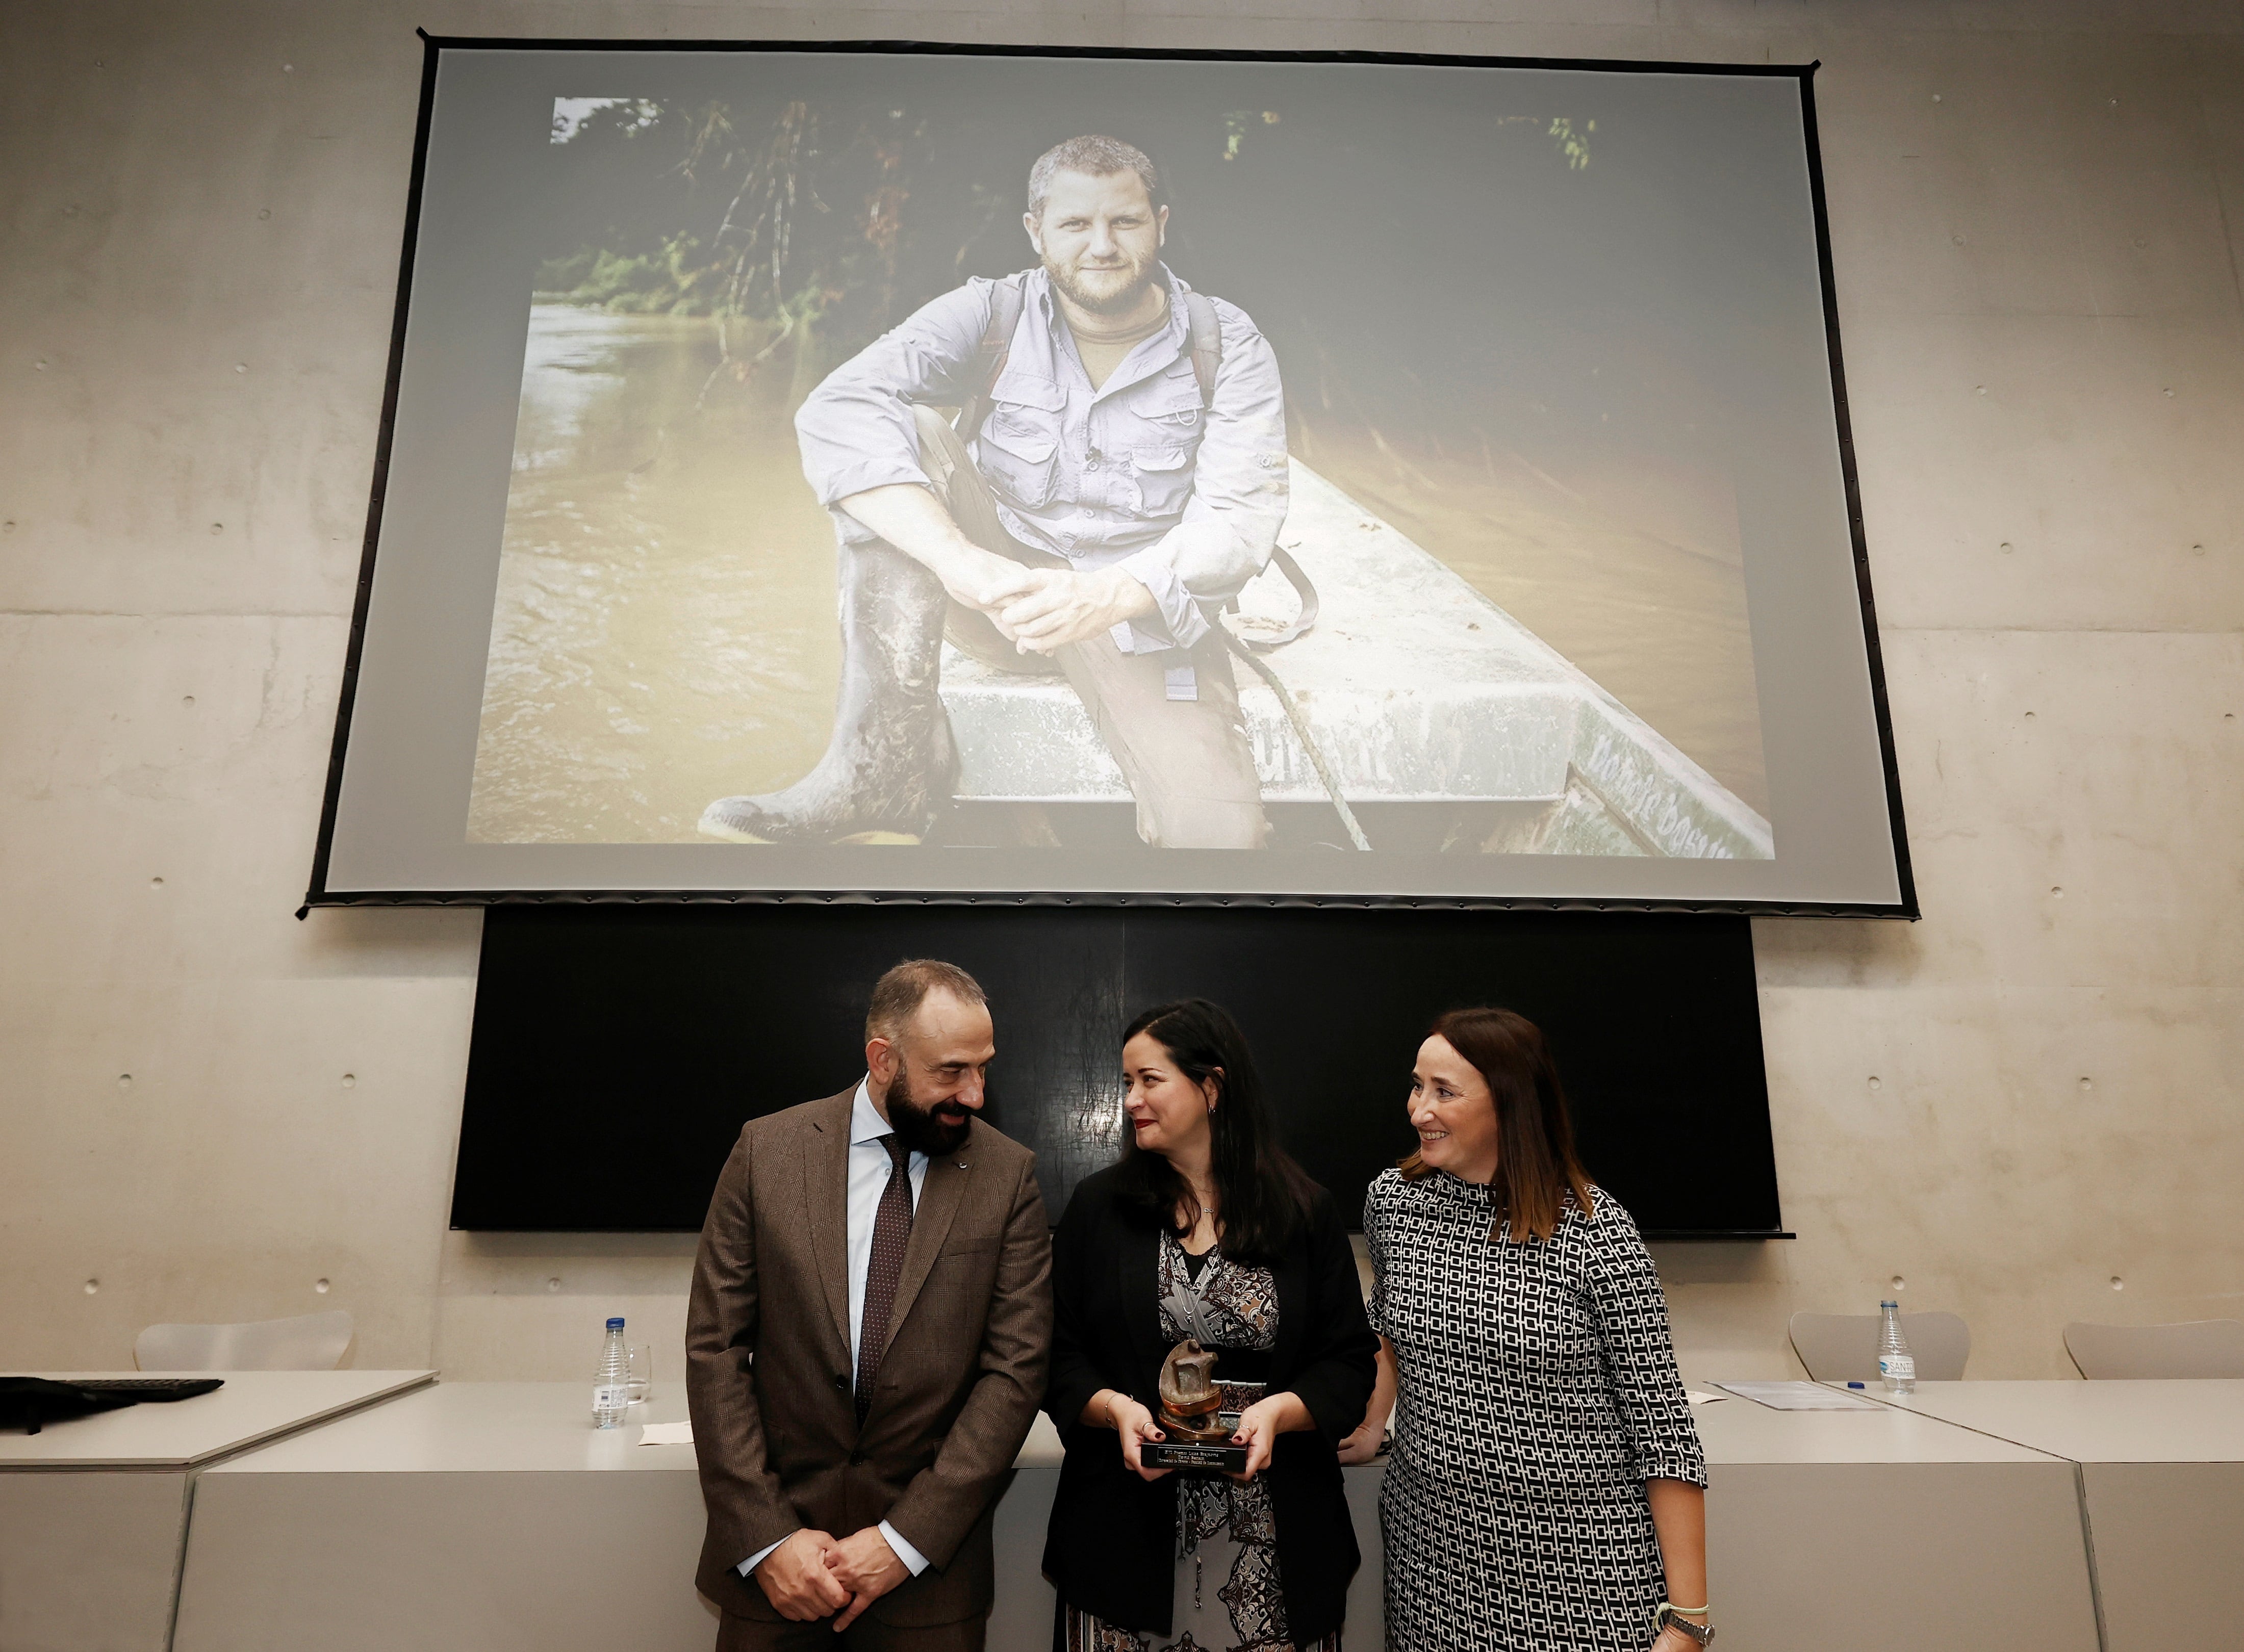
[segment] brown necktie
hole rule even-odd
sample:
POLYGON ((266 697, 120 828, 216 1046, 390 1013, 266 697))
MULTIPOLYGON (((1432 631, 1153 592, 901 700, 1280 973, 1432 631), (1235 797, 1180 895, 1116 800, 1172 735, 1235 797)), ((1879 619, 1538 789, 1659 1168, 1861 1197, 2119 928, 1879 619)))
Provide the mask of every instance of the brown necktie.
POLYGON ((858 1345, 855 1414, 861 1427, 869 1409, 889 1332, 890 1315, 905 1254, 913 1214, 908 1151, 895 1134, 878 1138, 892 1160, 891 1174, 876 1208, 858 1345))

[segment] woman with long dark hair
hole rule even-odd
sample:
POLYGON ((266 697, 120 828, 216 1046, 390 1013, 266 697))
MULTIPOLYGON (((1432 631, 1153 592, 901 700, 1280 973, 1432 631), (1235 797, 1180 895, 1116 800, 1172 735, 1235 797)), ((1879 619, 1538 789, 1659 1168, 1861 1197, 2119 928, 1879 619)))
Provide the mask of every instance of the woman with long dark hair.
POLYGON ((1043 1565, 1059 1593, 1061 1652, 1145 1652, 1147 1648, 1337 1649, 1348 1585, 1359 1561, 1335 1445, 1362 1416, 1375 1380, 1376 1342, 1366 1322, 1353 1254, 1333 1203, 1278 1146, 1244 1035, 1220 1006, 1196 999, 1147 1010, 1127 1028, 1124 1045, 1128 1132, 1121 1161, 1080 1183, 1054 1236, 1055 1329, 1047 1408, 1066 1446, 1043 1565), (1218 1353, 1218 1379, 1265 1385, 1230 1438, 1247 1451, 1245 1472, 1236 1478, 1148 1468, 1142 1447, 1166 1439, 1155 1418, 1159 1368, 1172 1347, 1194 1335, 1218 1353))
POLYGON ((1417 1054, 1408 1103, 1418 1150, 1370 1184, 1363 1219, 1375 1276, 1371 1318, 1382 1339, 1379 1391, 1361 1429, 1342 1446, 1347 1461, 1375 1451, 1390 1402, 1398 1400, 1392 1455, 1381 1493, 1389 1647, 1395 1652, 1693 1652, 1711 1639, 1704 1558, 1704 1458, 1674 1360, 1661 1286, 1628 1212, 1590 1181, 1577 1156, 1564 1091, 1540 1029, 1511 1010, 1473 1008, 1439 1017, 1417 1054))

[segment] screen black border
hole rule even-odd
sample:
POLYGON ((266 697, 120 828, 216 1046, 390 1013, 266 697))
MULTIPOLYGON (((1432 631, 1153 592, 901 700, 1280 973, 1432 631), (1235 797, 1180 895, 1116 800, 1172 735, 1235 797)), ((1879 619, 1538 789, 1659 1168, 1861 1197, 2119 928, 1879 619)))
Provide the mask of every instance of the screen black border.
POLYGON ((416 29, 424 46, 417 122, 385 387, 355 603, 311 875, 298 918, 317 907, 422 907, 637 902, 1075 906, 1295 907, 1463 910, 1668 912, 1774 916, 1919 918, 1875 605, 1842 358, 1827 201, 1813 84, 1821 60, 1794 65, 1423 53, 1055 46, 900 40, 652 40, 434 36, 416 29), (439 60, 444 50, 904 54, 1020 57, 1371 64, 1793 78, 1798 84, 1842 474, 1899 897, 1894 903, 1531 896, 1416 896, 1294 894, 1163 894, 1131 892, 1043 894, 880 890, 340 891, 328 887, 330 855, 369 605, 393 440, 439 60))

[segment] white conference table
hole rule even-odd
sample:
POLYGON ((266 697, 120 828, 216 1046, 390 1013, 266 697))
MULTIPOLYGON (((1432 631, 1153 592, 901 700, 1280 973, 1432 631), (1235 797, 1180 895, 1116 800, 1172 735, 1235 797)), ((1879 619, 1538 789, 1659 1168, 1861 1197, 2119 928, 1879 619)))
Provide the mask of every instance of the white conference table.
MULTIPOLYGON (((615 1648, 706 1651, 715 1637, 716 1612, 693 1588, 704 1521, 693 1446, 641 1445, 642 1424, 684 1419, 682 1388, 663 1384, 621 1430, 593 1430, 585 1383, 441 1383, 407 1399, 234 1460, 206 1476, 198 1491, 174 1645, 181 1652, 259 1652, 259 1649, 494 1652, 615 1648)), ((1039 1652, 1050 1645, 1052 1592, 1038 1568, 1061 1453, 1050 1422, 1039 1417, 995 1518, 999 1583, 989 1645, 1039 1652)))
MULTIPOLYGON (((224 1463, 199 1481, 174 1643, 178 1652, 357 1652, 411 1645, 420 1652, 506 1652, 627 1645, 650 1652, 708 1652, 716 1621, 691 1585, 703 1521, 693 1447, 640 1446, 639 1421, 682 1419, 683 1392, 668 1384, 618 1432, 591 1429, 585 1384, 441 1384, 224 1463)), ((2094 1652, 2096 1636, 2071 1465, 2048 1454, 1890 1407, 1849 1413, 1774 1412, 1739 1398, 1698 1408, 1714 1482, 1709 1544, 1726 1647, 1735 1652, 1914 1647, 2094 1652)), ((993 1652, 1043 1652, 1051 1644, 1052 1593, 1038 1568, 1060 1453, 1049 1423, 1039 1419, 994 1518, 999 1581, 988 1642, 993 1652)), ((1365 1562, 1350 1591, 1351 1642, 1379 1644, 1381 1573, 1375 1502, 1382 1466, 1346 1471, 1365 1562)))
POLYGON ((234 1454, 433 1381, 431 1371, 167 1373, 40 1372, 56 1379, 172 1374, 221 1377, 225 1385, 213 1392, 172 1403, 149 1403, 49 1424, 38 1433, 0 1433, 0 1647, 6 1652, 165 1652, 170 1631, 194 1481, 208 1467, 234 1454))
POLYGON ((2050 1453, 1895 1409, 1783 1412, 1736 1396, 1693 1407, 1709 1469, 1707 1546, 1710 1589, 1724 1652, 1888 1651, 1896 1647, 1977 1652, 2098 1652, 2094 1606, 2072 1465, 2050 1453))
POLYGON ((2236 1638, 2238 1609, 2233 1584, 2244 1562, 2244 1379, 1927 1382, 1909 1396, 1871 1395, 1895 1408, 2060 1457, 2078 1466, 2078 1495, 2104 1626, 2105 1652, 2221 1645, 2236 1638))
POLYGON ((188 1543, 174 1648, 234 1652, 268 1648, 483 1652, 528 1649, 709 1648, 716 1619, 693 1587, 703 1519, 692 1446, 640 1446, 640 1423, 684 1419, 683 1390, 663 1384, 622 1429, 594 1430, 586 1383, 441 1383, 396 1402, 234 1460, 203 1476, 188 1543))
MULTIPOLYGON (((174 1644, 179 1652, 258 1652, 261 1649, 496 1652, 580 1647, 706 1652, 715 1638, 715 1612, 693 1588, 704 1518, 693 1446, 640 1445, 642 1424, 683 1419, 683 1392, 664 1384, 619 1431, 592 1430, 583 1383, 442 1383, 398 1403, 232 1461, 205 1478, 198 1490, 174 1644)), ((1051 1643, 1054 1593, 1039 1571, 1045 1527, 1062 1454, 1051 1423, 1039 1416, 994 1517, 998 1587, 987 1642, 991 1648, 1040 1652, 1051 1643)), ((1370 1567, 1355 1580, 1351 1612, 1377 1615, 1379 1574, 1370 1567)), ((1350 1491, 1375 1532, 1375 1477, 1350 1491)))

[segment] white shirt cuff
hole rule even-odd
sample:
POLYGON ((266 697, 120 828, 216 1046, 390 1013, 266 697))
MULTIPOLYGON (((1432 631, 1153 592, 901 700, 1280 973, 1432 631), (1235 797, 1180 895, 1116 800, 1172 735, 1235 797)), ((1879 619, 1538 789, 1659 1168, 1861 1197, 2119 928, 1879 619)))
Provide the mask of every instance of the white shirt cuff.
MULTIPOLYGON (((1146 587, 1155 601, 1159 624, 1166 629, 1172 647, 1190 648, 1208 633, 1209 624, 1167 556, 1163 553, 1160 542, 1122 559, 1112 565, 1146 587)), ((1151 651, 1144 645, 1127 646, 1117 639, 1125 652, 1151 651)))
POLYGON ((890 1523, 884 1520, 879 1523, 877 1529, 896 1555, 915 1577, 927 1570, 929 1562, 920 1552, 899 1534, 890 1523))
MULTIPOLYGON (((913 1575, 916 1576, 925 1571, 930 1562, 887 1521, 883 1520, 877 1527, 884 1540, 913 1575)), ((743 1578, 751 1576, 758 1566, 780 1547, 781 1543, 774 1543, 740 1563, 736 1569, 743 1578)))
POLYGON ((735 1570, 744 1578, 751 1576, 758 1566, 778 1548, 787 1540, 783 1539, 761 1550, 739 1564, 735 1570))

